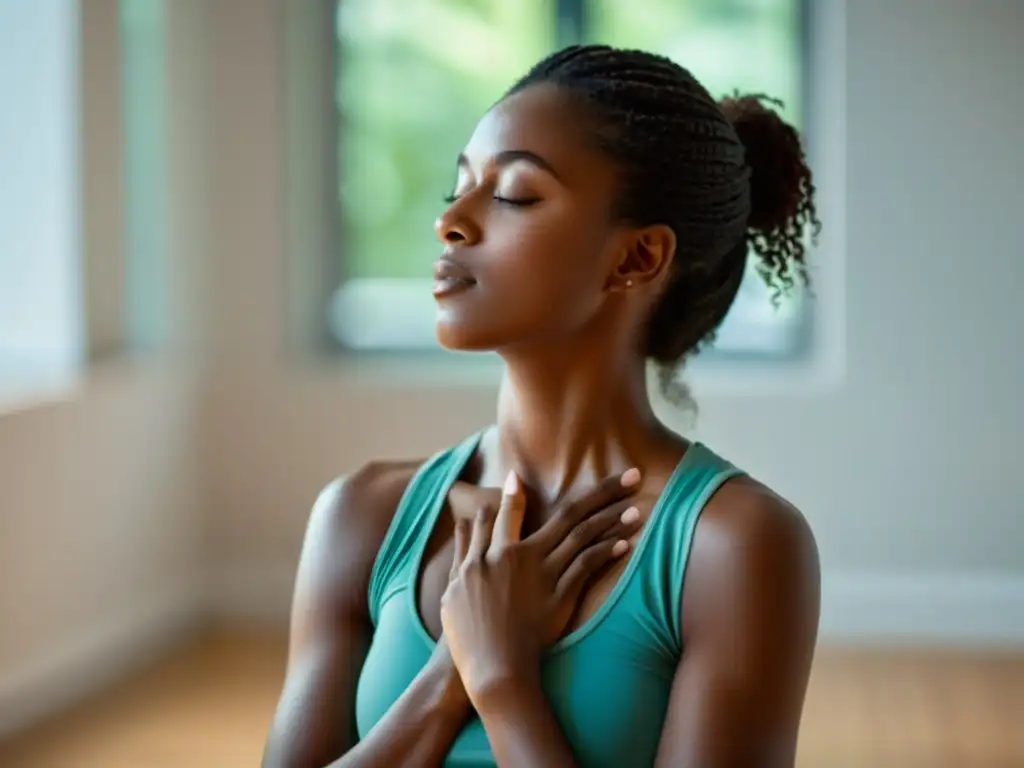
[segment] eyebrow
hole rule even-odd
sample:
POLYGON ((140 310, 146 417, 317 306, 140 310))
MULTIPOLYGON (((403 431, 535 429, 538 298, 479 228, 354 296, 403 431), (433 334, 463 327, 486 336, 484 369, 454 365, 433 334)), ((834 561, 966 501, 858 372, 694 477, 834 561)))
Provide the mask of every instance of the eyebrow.
MULTIPOLYGON (((561 180, 560 176, 550 163, 538 154, 528 150, 513 149, 500 152, 493 158, 493 162, 499 166, 504 166, 515 162, 522 161, 529 163, 547 172, 557 179, 561 180)), ((468 159, 464 153, 459 154, 456 166, 468 168, 470 164, 468 159)))

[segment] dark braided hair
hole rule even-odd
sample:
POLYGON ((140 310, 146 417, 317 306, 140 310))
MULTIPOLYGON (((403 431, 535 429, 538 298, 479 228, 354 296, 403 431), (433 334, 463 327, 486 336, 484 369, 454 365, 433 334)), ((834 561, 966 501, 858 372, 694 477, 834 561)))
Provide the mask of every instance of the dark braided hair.
POLYGON ((536 65, 506 93, 506 97, 534 84, 550 83, 565 91, 593 117, 593 140, 619 165, 623 186, 614 214, 639 226, 664 224, 673 228, 678 245, 667 285, 649 319, 643 344, 643 353, 660 366, 663 387, 671 383, 675 368, 711 341, 736 296, 744 274, 748 251, 752 248, 760 260, 757 269, 776 301, 799 281, 807 285, 803 231, 810 222, 815 237, 819 228, 813 196, 815 189, 798 134, 768 106, 781 104, 762 95, 732 95, 717 103, 689 71, 666 58, 643 51, 617 49, 602 45, 573 46, 558 51, 536 65))

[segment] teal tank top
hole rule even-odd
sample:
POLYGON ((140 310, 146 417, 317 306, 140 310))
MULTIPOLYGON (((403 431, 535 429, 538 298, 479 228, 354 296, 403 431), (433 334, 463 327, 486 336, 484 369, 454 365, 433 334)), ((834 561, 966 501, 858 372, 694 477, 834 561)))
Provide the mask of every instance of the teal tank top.
MULTIPOLYGON (((541 673, 543 690, 581 767, 651 766, 654 762, 674 676, 682 654, 680 603, 685 569, 698 516, 706 501, 727 480, 742 472, 696 441, 681 459, 645 525, 624 570, 607 599, 589 620, 545 651, 541 673)), ((436 644, 422 624, 415 598, 422 556, 450 488, 474 454, 480 434, 434 456, 420 468, 405 491, 372 568, 368 598, 374 634, 356 689, 356 716, 359 738, 363 738, 401 695, 428 660, 436 644)), ((457 737, 444 764, 450 768, 488 768, 496 765, 481 721, 473 717, 457 737)))

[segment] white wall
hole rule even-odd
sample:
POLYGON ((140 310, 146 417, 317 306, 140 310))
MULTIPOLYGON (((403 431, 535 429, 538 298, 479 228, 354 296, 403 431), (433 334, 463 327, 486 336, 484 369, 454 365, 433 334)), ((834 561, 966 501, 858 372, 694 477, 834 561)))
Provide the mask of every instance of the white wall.
MULTIPOLYGON (((123 321, 124 223, 120 174, 122 145, 117 0, 91 0, 82 4, 83 174, 83 236, 91 350, 100 360, 76 381, 66 382, 59 397, 0 403, 0 737, 132 668, 189 631, 202 611, 202 494, 197 412, 201 372, 188 355, 187 318, 196 316, 185 289, 205 254, 202 199, 201 121, 206 118, 196 61, 182 38, 167 52, 173 117, 168 128, 173 190, 166 215, 179 226, 172 242, 176 333, 158 357, 106 359, 128 334, 123 321)), ((190 29, 194 23, 171 16, 169 27, 190 29)))
MULTIPOLYGON (((1023 167, 1018 143, 1024 111, 1019 40, 1024 28, 1024 5, 1010 0, 965 3, 958 0, 861 0, 848 4, 844 25, 841 2, 816 4, 825 19, 814 71, 821 126, 815 141, 826 228, 821 295, 828 353, 841 359, 827 371, 769 377, 716 376, 699 381, 699 436, 791 497, 808 514, 818 535, 825 568, 824 632, 831 637, 910 635, 937 638, 1024 638, 1024 491, 1011 478, 1024 424, 1019 388, 1024 369, 1017 333, 1024 324, 1024 305, 1015 300, 1024 272, 1015 236, 1023 167)), ((279 152, 290 123, 280 92, 265 85, 288 80, 280 4, 269 0, 223 0, 215 12, 216 125, 216 240, 217 348, 229 353, 212 382, 205 408, 212 518, 211 545, 225 609, 282 617, 307 511, 320 485, 372 456, 425 455, 493 419, 493 384, 464 384, 451 372, 451 386, 413 386, 409 369, 295 360, 284 349, 286 287, 303 260, 294 245, 310 234, 289 232, 285 197, 290 176, 279 152)), ((320 124, 307 116, 308 135, 292 136, 292 143, 313 140, 320 124)))

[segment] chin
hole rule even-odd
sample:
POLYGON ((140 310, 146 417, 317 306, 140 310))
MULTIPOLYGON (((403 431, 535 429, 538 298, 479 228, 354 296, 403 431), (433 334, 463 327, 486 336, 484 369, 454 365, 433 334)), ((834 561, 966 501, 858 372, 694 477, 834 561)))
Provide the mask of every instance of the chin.
POLYGON ((435 337, 440 346, 448 351, 473 352, 487 352, 495 350, 498 345, 477 329, 467 328, 462 324, 443 321, 439 319, 435 325, 435 337))
POLYGON ((514 300, 503 305, 499 302, 474 304, 450 302, 439 304, 435 316, 435 339, 443 349, 461 352, 494 352, 518 345, 537 334, 537 323, 524 322, 525 318, 518 314, 515 307, 509 308, 508 304, 515 304, 514 300))
POLYGON ((464 352, 492 352, 510 343, 510 336, 514 339, 516 335, 500 313, 493 311, 470 311, 468 307, 450 306, 439 306, 435 318, 435 337, 439 345, 446 350, 464 352))

